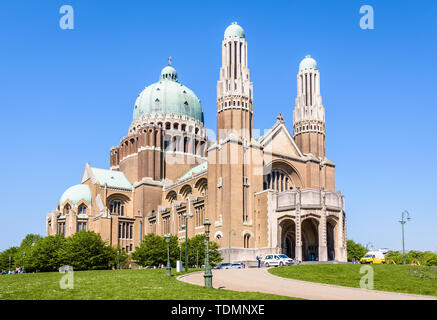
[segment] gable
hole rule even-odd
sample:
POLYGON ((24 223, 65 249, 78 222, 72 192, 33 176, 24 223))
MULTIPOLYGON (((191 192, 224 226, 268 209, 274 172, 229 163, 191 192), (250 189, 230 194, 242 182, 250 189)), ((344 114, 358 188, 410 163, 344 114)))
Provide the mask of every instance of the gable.
POLYGON ((286 156, 303 157, 303 155, 297 146, 294 140, 285 125, 281 123, 266 134, 263 138, 261 143, 264 147, 264 152, 270 152, 274 154, 282 155, 286 156))

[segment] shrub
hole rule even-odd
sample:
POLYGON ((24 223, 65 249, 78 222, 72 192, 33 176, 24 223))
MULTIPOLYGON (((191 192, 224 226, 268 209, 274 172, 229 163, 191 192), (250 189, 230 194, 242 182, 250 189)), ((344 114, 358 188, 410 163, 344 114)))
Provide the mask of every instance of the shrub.
POLYGON ((367 250, 364 246, 359 243, 357 243, 352 240, 347 240, 347 257, 348 261, 352 261, 353 259, 358 260, 360 259, 366 254, 367 250))
MULTIPOLYGON (((147 234, 144 238, 140 246, 132 253, 131 257, 138 265, 143 266, 156 266, 160 264, 167 265, 167 246, 165 238, 154 234, 147 234)), ((172 235, 170 237, 169 249, 170 247, 170 262, 172 266, 176 266, 176 260, 178 260, 180 251, 179 252, 178 240, 176 236, 172 235)))
POLYGON ((113 248, 109 246, 102 240, 100 235, 92 231, 80 231, 65 239, 65 243, 59 248, 58 253, 59 261, 64 265, 68 265, 72 266, 74 270, 90 270, 109 269, 114 260, 114 256, 115 252, 113 248))
MULTIPOLYGON (((189 266, 195 266, 197 262, 197 254, 198 256, 198 261, 199 265, 203 265, 204 263, 206 248, 206 235, 197 235, 194 237, 188 239, 188 251, 189 263, 188 261, 189 266)), ((210 240, 209 247, 209 259, 211 264, 214 265, 219 264, 223 259, 218 249, 218 244, 210 240)), ((182 248, 182 252, 183 260, 185 263, 185 241, 181 244, 182 248)))

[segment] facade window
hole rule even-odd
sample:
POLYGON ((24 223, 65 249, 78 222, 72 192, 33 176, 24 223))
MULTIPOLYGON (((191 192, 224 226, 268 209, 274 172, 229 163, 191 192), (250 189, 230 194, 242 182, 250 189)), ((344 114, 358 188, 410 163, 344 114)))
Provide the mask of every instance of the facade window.
POLYGON ((195 226, 198 227, 203 226, 203 225, 205 218, 205 208, 203 204, 202 205, 195 207, 195 226))
POLYGON ((170 232, 170 216, 166 216, 168 217, 163 218, 163 234, 169 234, 170 232))
POLYGON ((57 234, 65 234, 65 222, 58 222, 57 227, 57 234))
POLYGON ((68 204, 64 206, 63 211, 63 215, 65 216, 69 214, 71 209, 70 205, 68 204))
POLYGON ((250 247, 249 244, 250 240, 250 236, 249 234, 245 234, 244 237, 244 248, 248 248, 250 247))
POLYGON ((111 202, 110 207, 110 213, 113 214, 117 215, 124 216, 124 205, 122 201, 118 200, 115 200, 111 202))
POLYGON ((84 231, 88 230, 87 229, 87 223, 85 222, 78 222, 77 225, 77 232, 84 231))
POLYGON ((87 207, 85 205, 81 205, 79 208, 79 214, 86 215, 87 213, 87 207))

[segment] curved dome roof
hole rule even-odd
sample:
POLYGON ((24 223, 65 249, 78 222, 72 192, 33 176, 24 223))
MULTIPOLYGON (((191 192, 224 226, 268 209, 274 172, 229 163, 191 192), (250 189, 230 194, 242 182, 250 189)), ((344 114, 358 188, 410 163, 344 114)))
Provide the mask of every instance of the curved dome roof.
POLYGON ((299 66, 299 71, 301 71, 309 69, 318 70, 317 63, 310 55, 307 55, 301 62, 299 66))
POLYGON ((176 70, 172 66, 167 66, 162 69, 160 79, 159 81, 147 87, 141 92, 136 100, 133 115, 133 120, 135 120, 146 114, 167 113, 172 113, 186 115, 196 119, 203 123, 203 112, 200 101, 194 92, 179 82, 176 70))
POLYGON ((226 39, 236 37, 241 38, 245 38, 245 33, 242 27, 235 22, 234 22, 226 28, 224 35, 224 39, 226 39))
POLYGON ((79 184, 71 187, 66 190, 63 194, 60 199, 60 203, 62 204, 66 201, 70 199, 71 203, 76 204, 82 200, 86 200, 90 205, 92 201, 92 196, 91 191, 88 185, 84 184, 79 184))

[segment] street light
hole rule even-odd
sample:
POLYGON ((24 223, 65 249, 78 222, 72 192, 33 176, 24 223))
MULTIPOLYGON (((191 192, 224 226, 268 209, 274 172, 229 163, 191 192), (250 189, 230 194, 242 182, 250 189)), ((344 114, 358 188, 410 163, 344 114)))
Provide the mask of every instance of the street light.
POLYGON ((184 212, 183 216, 185 220, 185 272, 188 272, 188 247, 187 243, 188 239, 188 217, 192 217, 193 215, 194 214, 190 213, 188 215, 185 213, 184 212))
POLYGON ((23 268, 22 272, 25 273, 25 258, 26 254, 27 253, 23 252, 23 268))
POLYGON ((205 264, 204 280, 204 284, 205 288, 212 288, 212 277, 211 266, 209 262, 209 236, 211 223, 207 218, 204 223, 206 240, 205 264))
POLYGON ((11 256, 9 256, 9 275, 11 272, 11 256))
POLYGON ((402 226, 402 233, 403 251, 403 262, 404 266, 406 264, 405 249, 405 243, 404 230, 404 226, 406 222, 411 220, 408 210, 407 212, 406 210, 402 212, 402 218, 400 222, 402 226), (405 213, 406 215, 406 219, 408 220, 405 220, 405 213))
POLYGON ((166 234, 165 237, 166 242, 167 246, 167 273, 166 271, 167 276, 171 276, 171 272, 170 257, 169 245, 170 241, 170 234, 166 234))
POLYGON ((119 259, 120 249, 118 249, 117 252, 117 270, 121 269, 120 268, 119 259))

